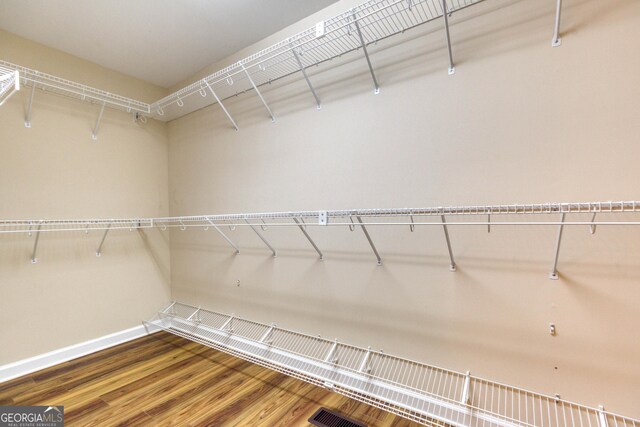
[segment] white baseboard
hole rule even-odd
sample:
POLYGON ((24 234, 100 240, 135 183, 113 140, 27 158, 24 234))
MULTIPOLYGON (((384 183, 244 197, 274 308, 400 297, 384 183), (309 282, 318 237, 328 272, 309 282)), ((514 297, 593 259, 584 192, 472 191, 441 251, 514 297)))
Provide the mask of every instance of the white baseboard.
MULTIPOLYGON (((140 325, 135 327, 77 344, 66 347, 8 364, 0 366, 0 383, 58 364, 83 356, 147 335, 148 333, 144 326, 140 325)), ((158 330, 150 332, 154 334, 158 330)))

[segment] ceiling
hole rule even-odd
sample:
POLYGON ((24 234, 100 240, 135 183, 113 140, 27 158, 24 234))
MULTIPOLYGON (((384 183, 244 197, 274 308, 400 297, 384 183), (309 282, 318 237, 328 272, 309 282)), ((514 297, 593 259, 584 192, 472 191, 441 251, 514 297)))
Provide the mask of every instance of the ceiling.
POLYGON ((164 87, 172 86, 210 65, 333 3, 338 0, 81 0, 0 0, 0 28, 23 37, 66 52, 106 67, 164 87))

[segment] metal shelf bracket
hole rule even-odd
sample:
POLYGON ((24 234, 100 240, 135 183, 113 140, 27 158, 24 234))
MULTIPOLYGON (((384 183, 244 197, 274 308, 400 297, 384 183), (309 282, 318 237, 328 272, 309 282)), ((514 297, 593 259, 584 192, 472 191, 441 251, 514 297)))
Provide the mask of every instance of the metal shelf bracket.
POLYGON ((35 264, 36 262, 37 264, 38 260, 36 256, 40 236, 40 232, 42 225, 43 224, 39 224, 37 227, 34 245, 31 257, 31 263, 35 264))
POLYGON ((374 84, 374 94, 379 94, 380 91, 378 82, 375 75, 364 39, 356 16, 355 11, 352 11, 352 18, 355 24, 356 29, 359 37, 361 46, 363 50, 374 84))
POLYGON ((205 83, 207 87, 218 103, 224 112, 236 131, 240 130, 239 129, 236 123, 230 114, 225 107, 222 102, 209 83, 205 80, 205 83))
POLYGON ((32 84, 32 86, 29 100, 26 117, 25 118, 25 127, 27 128, 31 128, 32 107, 35 93, 36 85, 35 80, 32 84))
POLYGON ((554 280, 558 280, 559 278, 557 267, 559 258, 559 254, 562 237, 563 230, 566 213, 563 212, 561 215, 560 224, 558 230, 556 245, 555 254, 552 270, 549 274, 549 279, 554 280))
POLYGON ((267 110, 271 118, 272 122, 275 122, 275 118, 271 110, 265 100, 245 66, 242 63, 240 64, 242 69, 246 75, 254 90, 255 90, 263 104, 267 110))
POLYGON ((248 225, 271 251, 273 255, 273 257, 276 257, 276 251, 269 243, 259 231, 250 223, 245 219, 244 222, 248 225))
POLYGON ((554 33, 552 41, 552 47, 556 47, 561 46, 562 40, 560 36, 561 14, 562 4, 562 0, 557 0, 554 33))
POLYGON ((92 132, 92 139, 97 141, 97 137, 101 122, 104 112, 106 104, 104 103, 103 103, 100 110, 97 120, 92 132))
POLYGON ((207 218, 207 220, 211 225, 228 243, 228 244, 234 248, 236 252, 235 253, 239 255, 240 251, 237 245, 224 233, 220 230, 220 229, 211 219, 207 218))
POLYGON ((449 14, 447 13, 448 9, 446 0, 442 0, 443 20, 444 18, 445 31, 448 51, 449 61, 450 67, 449 65, 448 74, 452 76, 455 72, 455 68, 453 59, 451 42, 450 38, 449 21, 448 22, 449 14))
POLYGON ((299 228, 310 243, 318 254, 321 261, 323 260, 323 254, 319 249, 306 230, 306 226, 303 226, 304 223, 302 219, 292 218, 294 222, 298 225, 299 228))
POLYGON ((450 260, 450 264, 449 269, 452 273, 453 272, 457 271, 457 266, 455 262, 454 257, 452 250, 451 244, 445 217, 444 215, 441 215, 441 219, 442 223, 449 254, 450 260))
POLYGON ((108 233, 111 227, 111 224, 108 224, 107 228, 105 230, 98 248, 96 252, 96 257, 100 257, 102 254, 102 248, 103 246, 108 233))
POLYGON ((360 216, 356 216, 357 221, 359 222, 364 233, 376 257, 378 266, 382 265, 382 260, 370 236, 360 216))
POLYGON ((315 99, 317 108, 319 111, 321 108, 321 103, 319 98, 308 76, 305 68, 303 65, 298 53, 295 48, 293 48, 290 43, 290 48, 301 71, 312 94, 315 99))

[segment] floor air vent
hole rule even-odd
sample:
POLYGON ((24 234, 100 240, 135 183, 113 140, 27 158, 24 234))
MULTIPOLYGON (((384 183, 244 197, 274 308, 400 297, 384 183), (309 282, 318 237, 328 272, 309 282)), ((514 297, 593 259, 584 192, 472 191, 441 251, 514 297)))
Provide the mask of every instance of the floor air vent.
POLYGON ((325 408, 321 408, 308 420, 312 425, 320 427, 368 427, 364 424, 350 419, 345 417, 338 413, 328 410, 325 408))

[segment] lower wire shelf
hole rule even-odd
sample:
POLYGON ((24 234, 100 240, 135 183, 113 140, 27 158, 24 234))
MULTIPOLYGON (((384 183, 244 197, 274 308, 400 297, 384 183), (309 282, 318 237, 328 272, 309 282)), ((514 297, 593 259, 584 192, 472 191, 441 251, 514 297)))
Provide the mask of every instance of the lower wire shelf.
POLYGON ((436 426, 535 426, 640 427, 640 421, 608 412, 601 408, 594 408, 472 376, 468 373, 456 372, 372 350, 304 334, 177 302, 172 302, 156 314, 153 319, 143 322, 149 332, 163 330, 221 351, 349 397, 425 425, 436 426))

